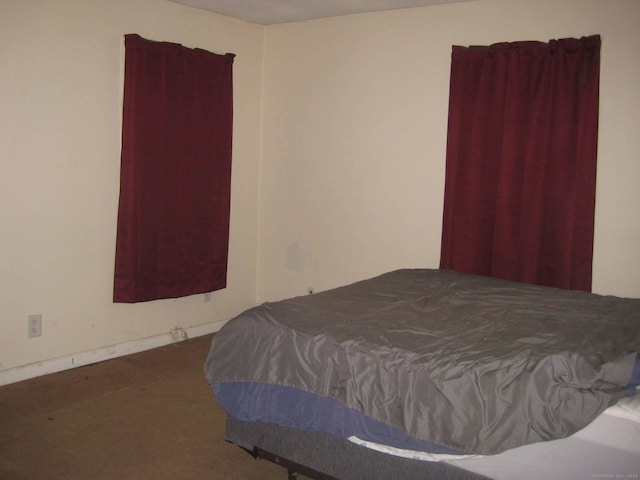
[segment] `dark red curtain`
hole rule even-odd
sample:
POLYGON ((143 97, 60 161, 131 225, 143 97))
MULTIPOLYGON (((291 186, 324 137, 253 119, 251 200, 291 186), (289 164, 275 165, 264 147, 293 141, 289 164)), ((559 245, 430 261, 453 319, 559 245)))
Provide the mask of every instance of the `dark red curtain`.
POLYGON ((501 43, 486 47, 453 47, 452 54, 442 246, 440 268, 562 288, 591 291, 599 90, 600 36, 583 38, 555 40, 548 43, 534 42, 501 43))
POLYGON ((153 42, 133 34, 125 36, 125 69, 120 192, 114 280, 114 302, 137 302, 163 298, 172 298, 217 290, 226 287, 227 260, 229 232, 233 102, 232 95, 232 76, 233 54, 220 55, 167 42, 153 42))

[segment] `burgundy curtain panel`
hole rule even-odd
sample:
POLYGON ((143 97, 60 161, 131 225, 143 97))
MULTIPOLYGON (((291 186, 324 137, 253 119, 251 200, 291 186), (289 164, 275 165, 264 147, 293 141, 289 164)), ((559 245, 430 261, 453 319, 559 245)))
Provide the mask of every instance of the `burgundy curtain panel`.
POLYGON ((153 42, 133 34, 125 36, 125 68, 120 193, 118 216, 113 301, 127 303, 178 297, 217 290, 226 286, 229 233, 233 98, 232 91, 232 76, 233 54, 220 55, 167 42, 153 42))
POLYGON ((584 291, 591 291, 599 92, 600 36, 555 40, 548 43, 534 42, 501 43, 486 47, 453 47, 452 54, 442 243, 440 268, 530 283, 584 291))

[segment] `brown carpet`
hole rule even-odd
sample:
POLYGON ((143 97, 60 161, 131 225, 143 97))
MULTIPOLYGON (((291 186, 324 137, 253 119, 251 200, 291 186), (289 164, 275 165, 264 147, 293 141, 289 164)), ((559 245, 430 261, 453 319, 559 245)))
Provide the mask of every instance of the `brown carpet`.
POLYGON ((210 346, 211 335, 180 343, 10 385, 0 387, 0 480, 89 480, 142 479, 202 480, 220 479, 243 480, 287 480, 286 469, 264 460, 257 460, 238 447, 224 441, 225 416, 205 379, 202 367, 210 346))

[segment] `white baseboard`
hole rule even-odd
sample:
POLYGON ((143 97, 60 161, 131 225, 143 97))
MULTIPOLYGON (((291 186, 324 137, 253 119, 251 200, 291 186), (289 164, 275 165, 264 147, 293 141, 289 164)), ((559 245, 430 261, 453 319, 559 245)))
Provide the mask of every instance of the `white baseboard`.
POLYGON ((149 337, 109 346, 103 347, 93 350, 25 365, 8 369, 0 372, 0 386, 70 369, 144 351, 216 332, 227 322, 225 320, 186 328, 177 327, 169 332, 149 337))

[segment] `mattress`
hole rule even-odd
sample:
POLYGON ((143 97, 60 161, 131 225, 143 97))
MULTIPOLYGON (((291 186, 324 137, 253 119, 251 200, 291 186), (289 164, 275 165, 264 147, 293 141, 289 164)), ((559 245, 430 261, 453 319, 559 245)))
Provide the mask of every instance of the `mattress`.
MULTIPOLYGON (((219 405, 233 418, 242 422, 262 422, 310 432, 323 432, 387 454, 406 458, 429 461, 446 461, 485 457, 477 455, 470 455, 429 442, 411 437, 402 431, 375 420, 332 399, 318 396, 293 388, 276 385, 239 382, 212 384, 219 405)), ((565 442, 551 442, 553 446, 515 449, 508 455, 496 455, 497 462, 502 468, 509 463, 502 458, 512 458, 516 451, 528 455, 551 447, 556 454, 561 446, 579 444, 576 439, 587 439, 600 445, 601 456, 604 451, 603 446, 629 452, 633 455, 640 456, 640 393, 636 390, 640 384, 640 356, 638 354, 627 391, 627 397, 621 399, 614 405, 605 410, 594 422, 572 436, 565 442)), ((493 463, 487 459, 476 463, 480 466, 493 463)))
POLYGON ((583 429, 628 392, 640 344, 640 300, 601 296, 435 270, 399 270, 362 282, 318 294, 266 304, 249 310, 229 322, 214 336, 205 371, 223 407, 236 418, 272 422, 313 431, 325 431, 336 426, 343 429, 332 434, 388 444, 396 448, 451 455, 493 455, 528 444, 567 437, 583 429), (311 403, 297 401, 308 397, 311 403))
POLYGON ((350 480, 387 480, 391 478, 400 480, 431 479, 449 479, 538 480, 542 478, 554 480, 606 478, 631 479, 640 477, 640 416, 640 396, 626 398, 607 410, 586 428, 567 438, 517 448, 494 456, 476 457, 462 461, 452 460, 428 461, 358 444, 320 432, 309 432, 261 422, 247 423, 228 417, 225 439, 287 468, 292 472, 300 472, 312 478, 328 478, 350 480), (317 477, 311 472, 320 472, 324 475, 317 477))

